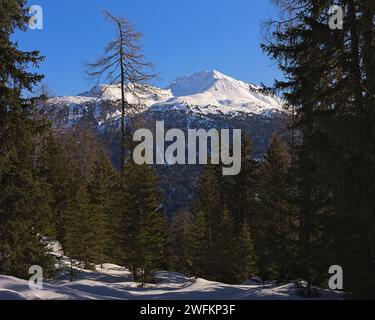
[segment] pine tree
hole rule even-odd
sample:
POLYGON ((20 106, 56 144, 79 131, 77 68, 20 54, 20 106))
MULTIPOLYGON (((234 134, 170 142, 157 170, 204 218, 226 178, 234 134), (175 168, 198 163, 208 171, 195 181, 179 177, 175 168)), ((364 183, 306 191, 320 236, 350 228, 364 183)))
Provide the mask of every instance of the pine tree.
POLYGON ((105 224, 102 216, 96 206, 91 204, 89 194, 86 186, 82 185, 79 189, 73 203, 70 208, 66 222, 67 223, 66 228, 67 232, 66 236, 65 249, 68 256, 82 264, 84 268, 92 268, 92 263, 103 263, 102 248, 103 245, 102 240, 105 236, 105 224))
POLYGON ((32 92, 33 87, 44 77, 28 71, 28 66, 32 64, 37 67, 42 60, 38 51, 26 52, 19 50, 17 44, 12 41, 12 34, 17 30, 25 31, 28 19, 25 1, 16 1, 10 0, 0 2, 0 59, 1 63, 0 74, 0 213, 0 273, 23 277, 28 277, 28 268, 36 263, 48 271, 51 265, 46 257, 44 248, 38 236, 40 234, 48 236, 48 222, 51 215, 50 203, 51 199, 48 185, 36 175, 32 157, 34 151, 33 136, 39 134, 45 130, 44 125, 32 117, 36 99, 27 99, 22 96, 25 91, 32 92))
POLYGON ((143 259, 139 261, 142 270, 141 283, 145 283, 153 281, 153 272, 159 268, 164 269, 168 267, 166 260, 166 247, 167 233, 166 235, 167 227, 165 217, 165 213, 162 211, 153 211, 153 212, 141 214, 140 229, 137 242, 141 244, 141 250, 137 253, 143 255, 143 259))
POLYGON ((195 210, 192 216, 191 227, 188 235, 189 243, 188 250, 188 254, 191 258, 191 265, 192 273, 197 277, 201 277, 205 278, 210 275, 212 262, 208 258, 210 255, 210 248, 209 225, 207 215, 205 212, 199 210, 195 210))
POLYGON ((294 4, 289 1, 278 1, 281 10, 288 13, 280 22, 273 24, 271 41, 264 48, 277 62, 288 80, 276 83, 279 89, 285 89, 285 97, 290 105, 294 105, 297 111, 295 126, 302 139, 297 146, 296 159, 296 178, 300 233, 299 237, 301 276, 310 282, 323 283, 327 280, 324 275, 331 264, 340 264, 345 270, 346 288, 358 296, 373 296, 374 262, 374 211, 375 203, 371 195, 374 191, 373 161, 374 149, 374 114, 373 110, 374 96, 373 56, 375 27, 374 22, 375 9, 372 1, 339 0, 335 2, 347 13, 342 30, 331 30, 328 25, 330 2, 324 0, 319 2, 301 1, 294 4))
MULTIPOLYGON (((193 207, 193 212, 188 230, 188 256, 191 261, 193 273, 197 276, 216 281, 235 283, 243 282, 250 274, 255 275, 256 271, 257 258, 250 235, 244 221, 249 217, 249 208, 240 207, 235 201, 240 201, 234 197, 233 185, 239 186, 240 181, 244 182, 248 178, 248 182, 253 180, 253 162, 249 165, 246 174, 251 174, 250 177, 243 176, 237 179, 224 179, 219 176, 220 172, 214 166, 208 166, 204 171, 201 178, 198 197, 193 207), (225 205, 229 204, 233 209, 238 211, 231 212, 225 205), (225 184, 230 182, 230 187, 225 184)), ((253 186, 249 183, 245 186, 240 186, 237 195, 239 199, 244 199, 253 186)))
POLYGON ((259 202, 255 225, 257 249, 260 259, 261 276, 266 279, 283 281, 291 279, 289 273, 292 269, 291 261, 294 259, 293 244, 297 241, 294 228, 293 223, 296 218, 293 210, 291 194, 291 185, 289 179, 289 169, 286 148, 276 137, 274 137, 265 156, 264 161, 260 167, 258 173, 258 192, 259 202))
POLYGON ((152 277, 152 272, 162 267, 166 259, 166 250, 165 246, 166 242, 166 223, 165 214, 162 208, 162 199, 156 183, 156 177, 153 169, 147 166, 139 166, 129 162, 126 166, 120 180, 120 184, 117 191, 117 198, 116 206, 121 218, 118 231, 121 236, 122 260, 124 264, 131 269, 136 280, 147 281, 152 277), (139 278, 139 271, 143 272, 139 278))
POLYGON ((257 274, 257 256, 254 247, 249 228, 245 225, 241 228, 240 233, 237 233, 231 213, 225 208, 219 216, 217 223, 212 230, 211 239, 208 235, 208 215, 201 211, 195 212, 192 217, 188 235, 188 255, 192 263, 192 271, 196 276, 201 277, 215 281, 230 283, 240 283, 257 274))
POLYGON ((199 193, 193 207, 193 212, 201 212, 205 214, 208 228, 208 235, 209 241, 212 241, 215 226, 217 225, 220 219, 220 216, 223 209, 223 205, 220 190, 220 174, 218 168, 214 166, 208 165, 202 174, 199 185, 199 193))
POLYGON ((118 176, 106 154, 103 151, 99 153, 98 159, 94 162, 92 182, 89 185, 89 190, 92 204, 95 206, 98 211, 103 229, 101 233, 102 237, 98 239, 98 260, 102 265, 107 259, 115 263, 119 256, 118 235, 115 231, 120 219, 114 208, 116 187, 118 183, 118 176))
POLYGON ((224 209, 221 215, 218 223, 214 230, 213 239, 210 248, 210 253, 207 258, 213 261, 210 271, 210 279, 227 283, 237 283, 239 279, 238 268, 240 263, 239 259, 238 237, 235 236, 233 219, 230 213, 227 209, 224 209))
POLYGON ((192 269, 192 262, 189 250, 190 246, 191 224, 192 217, 190 212, 186 210, 182 210, 174 216, 169 224, 168 239, 168 244, 169 266, 172 271, 182 272, 187 275, 193 274, 192 269))
POLYGON ((190 253, 192 261, 192 269, 196 276, 209 278, 213 275, 212 271, 215 266, 215 253, 212 249, 217 227, 219 223, 223 206, 221 201, 220 188, 219 172, 215 166, 207 166, 203 172, 200 180, 198 196, 193 206, 192 223, 190 232, 190 253))
POLYGON ((48 130, 42 138, 40 142, 42 146, 38 156, 36 156, 34 162, 37 162, 37 173, 49 186, 51 194, 51 208, 52 214, 51 216, 53 228, 53 237, 63 243, 66 232, 65 227, 65 217, 70 204, 71 195, 76 190, 72 191, 71 182, 72 181, 71 164, 67 156, 63 146, 51 130, 48 130))
POLYGON ((252 224, 256 209, 255 192, 257 163, 252 158, 252 153, 253 151, 251 139, 247 136, 243 134, 242 139, 241 172, 238 175, 222 177, 220 179, 220 188, 222 194, 221 201, 233 215, 234 222, 236 231, 239 233, 243 224, 247 223, 252 224))
POLYGON ((243 224, 240 231, 238 238, 238 246, 239 244, 238 253, 238 258, 237 263, 239 271, 238 274, 239 281, 242 282, 247 280, 251 277, 257 276, 258 272, 258 257, 255 250, 255 245, 250 228, 247 224, 243 224))
POLYGON ((37 265, 43 268, 43 275, 46 277, 54 275, 53 261, 54 262, 52 257, 46 254, 46 249, 42 244, 42 238, 37 235, 33 230, 34 227, 30 221, 26 219, 15 219, 11 221, 7 221, 5 228, 1 230, 1 237, 2 241, 0 245, 1 257, 0 273, 13 276, 24 279, 29 279, 30 275, 28 271, 31 266, 37 265))

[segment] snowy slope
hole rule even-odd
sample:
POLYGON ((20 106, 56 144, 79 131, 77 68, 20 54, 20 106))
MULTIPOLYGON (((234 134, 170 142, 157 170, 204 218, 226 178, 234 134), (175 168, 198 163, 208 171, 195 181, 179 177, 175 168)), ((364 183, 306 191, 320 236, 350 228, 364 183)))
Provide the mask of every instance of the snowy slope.
MULTIPOLYGON (((191 279, 181 274, 163 271, 156 274, 158 280, 156 284, 149 285, 145 288, 140 288, 136 283, 132 282, 130 272, 116 265, 106 264, 102 269, 98 267, 96 272, 83 271, 73 283, 66 280, 53 284, 45 284, 43 290, 30 290, 27 281, 7 276, 0 276, 0 300, 70 300, 74 299, 83 300, 115 300, 119 299, 124 300, 291 300, 302 299, 296 295, 294 284, 289 284, 282 286, 240 285, 230 285, 199 279, 191 279)), ((343 299, 343 295, 327 290, 319 289, 320 297, 316 299, 343 299)))
MULTIPOLYGON (((156 283, 147 285, 142 288, 132 280, 132 272, 120 266, 108 263, 101 266, 96 266, 96 271, 89 271, 79 268, 76 262, 73 262, 75 271, 74 281, 70 282, 70 275, 66 270, 70 270, 70 259, 65 256, 61 244, 57 241, 43 238, 50 255, 54 256, 56 269, 60 271, 56 275, 57 280, 44 282, 42 290, 30 290, 28 281, 13 277, 0 275, 0 300, 119 300, 243 300, 288 300, 301 299, 297 294, 295 284, 289 284, 279 286, 269 285, 265 286, 261 285, 259 279, 254 278, 241 285, 231 285, 199 279, 193 279, 179 273, 163 271, 155 273, 156 283)), ((320 295, 319 299, 344 299, 343 295, 336 292, 316 288, 320 295)))
MULTIPOLYGON (((63 105, 79 105, 107 101, 113 101, 121 99, 121 90, 119 85, 112 85, 110 86, 103 84, 94 87, 90 90, 86 92, 80 94, 76 96, 65 96, 52 98, 48 101, 48 105, 54 106, 63 105)), ((144 106, 149 107, 156 103, 168 100, 173 96, 170 90, 165 90, 153 87, 149 87, 148 86, 149 90, 144 92, 138 91, 136 95, 131 94, 129 91, 126 91, 125 96, 126 100, 131 104, 138 105, 140 100, 144 106)))
MULTIPOLYGON (((148 86, 144 93, 140 90, 136 90, 136 95, 131 94, 128 90, 126 90, 125 97, 129 104, 138 104, 140 99, 145 106, 150 106, 156 103, 162 102, 172 98, 172 92, 168 89, 162 89, 154 87, 148 86)), ((98 99, 104 101, 108 100, 112 101, 116 100, 121 99, 121 86, 117 84, 109 86, 105 84, 101 84, 94 87, 87 92, 82 93, 78 95, 81 98, 87 97, 89 99, 98 99)))
MULTIPOLYGON (((109 124, 120 119, 121 114, 119 106, 114 106, 110 103, 121 99, 121 90, 119 85, 112 85, 110 86, 102 84, 94 87, 88 91, 75 96, 65 96, 50 98, 47 103, 40 107, 46 117, 52 121, 53 125, 56 129, 68 129, 73 127, 86 117, 95 120, 98 127, 109 124)), ((132 94, 126 90, 125 97, 130 104, 137 106, 137 112, 145 111, 151 106, 157 103, 168 100, 173 96, 170 90, 166 90, 153 87, 147 87, 144 91, 136 90, 136 95, 132 94)))
POLYGON ((232 114, 241 112, 245 113, 262 114, 266 114, 271 111, 277 111, 281 112, 285 111, 281 100, 261 93, 259 86, 243 82, 230 77, 223 74, 215 70, 206 72, 199 72, 189 76, 181 77, 175 80, 169 88, 175 97, 167 101, 167 105, 183 105, 194 106, 196 110, 205 113, 215 113, 232 114))

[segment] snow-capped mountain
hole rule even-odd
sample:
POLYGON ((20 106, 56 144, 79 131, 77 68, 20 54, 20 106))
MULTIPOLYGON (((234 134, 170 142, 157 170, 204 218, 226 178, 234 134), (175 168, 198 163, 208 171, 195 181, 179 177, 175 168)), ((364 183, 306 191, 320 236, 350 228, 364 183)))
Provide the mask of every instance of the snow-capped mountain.
MULTIPOLYGON (((285 112, 282 101, 278 98, 265 94, 259 86, 240 81, 225 75, 217 71, 209 71, 207 72, 199 72, 192 75, 177 78, 166 90, 149 86, 145 92, 137 92, 135 95, 127 91, 125 95, 127 100, 130 104, 142 106, 141 110, 145 112, 167 112, 176 110, 203 115, 222 115, 233 117, 243 114, 267 116, 271 116, 275 113, 285 112)), ((88 91, 74 96, 55 97, 49 100, 46 108, 55 126, 67 128, 75 125, 86 114, 90 112, 100 127, 120 118, 119 107, 105 108, 109 101, 115 101, 121 99, 121 90, 119 85, 97 85, 88 91)))
POLYGON ((180 105, 193 107, 191 110, 206 113, 218 113, 230 115, 241 113, 266 114, 272 111, 284 111, 282 101, 276 97, 272 97, 262 93, 261 87, 243 82, 230 77, 223 74, 216 70, 205 72, 199 72, 192 75, 178 78, 173 82, 169 88, 174 96, 160 107, 180 105))
MULTIPOLYGON (((126 91, 126 98, 130 103, 138 104, 138 97, 142 97, 142 112, 133 118, 134 127, 145 126, 152 130, 156 121, 164 121, 166 129, 177 128, 182 130, 186 133, 188 129, 240 129, 253 140, 254 159, 262 157, 273 134, 282 131, 285 126, 286 116, 282 101, 278 98, 267 94, 258 86, 237 80, 216 71, 208 71, 178 78, 166 89, 149 87, 147 92, 137 92, 136 96, 126 91)), ((121 114, 119 104, 114 103, 121 97, 121 91, 118 85, 109 86, 105 85, 99 85, 84 93, 75 96, 51 98, 43 107, 44 113, 51 120, 56 129, 67 131, 83 121, 88 121, 104 138, 112 155, 113 160, 118 166, 119 152, 119 131, 121 114)), ((196 192, 196 188, 201 169, 193 166, 159 166, 157 170, 159 174, 161 187, 165 194, 165 206, 167 213, 171 214, 182 208, 189 207, 196 192)))

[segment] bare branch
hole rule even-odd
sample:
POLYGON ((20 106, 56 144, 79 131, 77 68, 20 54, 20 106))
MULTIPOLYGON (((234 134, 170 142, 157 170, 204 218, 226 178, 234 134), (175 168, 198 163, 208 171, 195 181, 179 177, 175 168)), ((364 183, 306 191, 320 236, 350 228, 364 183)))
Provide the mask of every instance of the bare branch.
POLYGON ((134 116, 143 111, 144 103, 144 99, 147 95, 157 93, 148 83, 158 76, 151 71, 153 64, 144 60, 143 48, 141 44, 142 33, 136 31, 135 27, 130 22, 123 18, 115 16, 106 10, 103 14, 107 20, 115 25, 116 29, 116 38, 105 47, 103 55, 93 63, 88 63, 86 73, 89 78, 99 80, 105 78, 111 83, 100 93, 99 100, 108 88, 113 85, 118 84, 121 89, 121 99, 117 101, 112 101, 113 104, 121 103, 121 162, 124 167, 126 154, 125 151, 125 116, 134 116), (131 97, 137 101, 137 103, 130 103, 126 98, 130 92, 131 97))

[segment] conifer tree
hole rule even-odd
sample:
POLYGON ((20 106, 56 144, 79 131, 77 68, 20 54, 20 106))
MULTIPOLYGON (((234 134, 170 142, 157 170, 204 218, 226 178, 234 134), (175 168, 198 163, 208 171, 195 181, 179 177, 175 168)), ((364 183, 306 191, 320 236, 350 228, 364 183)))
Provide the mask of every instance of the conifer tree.
POLYGON ((114 209, 116 187, 118 183, 118 175, 104 151, 100 152, 98 157, 94 164, 92 176, 93 176, 92 181, 89 185, 89 190, 92 204, 96 207, 100 216, 101 223, 103 224, 103 232, 101 232, 102 237, 98 239, 98 262, 104 263, 106 259, 110 259, 110 261, 115 262, 118 258, 119 252, 118 239, 119 235, 115 231, 119 222, 119 218, 115 208, 114 209))
POLYGON ((261 276, 269 280, 275 280, 284 281, 289 279, 289 273, 292 268, 291 262, 295 253, 292 249, 295 244, 295 230, 293 227, 293 222, 295 218, 295 213, 291 202, 292 200, 290 192, 291 186, 289 179, 289 169, 286 148, 276 137, 274 137, 265 156, 264 161, 258 171, 258 186, 257 186, 259 201, 255 225, 257 249, 260 258, 261 276))
POLYGON ((72 193, 73 193, 71 185, 72 177, 71 168, 71 164, 67 156, 64 148, 52 131, 48 130, 42 138, 42 148, 38 157, 34 162, 37 162, 37 168, 38 176, 42 178, 49 186, 52 198, 51 203, 51 216, 53 228, 53 237, 63 243, 66 232, 65 227, 65 219, 70 203, 72 193))
POLYGON ((199 210, 195 210, 192 216, 190 231, 188 235, 189 243, 188 250, 188 254, 191 258, 191 267, 193 274, 197 277, 207 277, 210 275, 212 262, 208 258, 210 255, 210 248, 209 225, 207 215, 204 211, 199 210))
POLYGON ((200 212, 206 214, 206 221, 208 229, 207 231, 209 240, 211 243, 213 235, 215 226, 217 225, 220 219, 221 213, 223 209, 223 204, 220 191, 220 174, 218 168, 212 165, 208 165, 203 172, 200 181, 199 189, 199 193, 193 207, 193 212, 200 212))
POLYGON ((222 195, 221 200, 222 204, 226 206, 233 216, 236 231, 239 233, 244 223, 252 223, 256 208, 255 194, 257 162, 252 159, 252 153, 253 151, 251 139, 247 136, 243 134, 242 139, 241 170, 241 171, 238 175, 232 176, 220 177, 220 188, 222 195))
POLYGON ((187 210, 182 210, 177 213, 172 219, 169 224, 168 233, 168 244, 169 266, 173 272, 174 271, 181 272, 187 275, 193 274, 192 269, 192 263, 191 256, 189 250, 191 246, 190 242, 191 228, 191 219, 192 221, 191 213, 187 210))
POLYGON ((30 63, 37 67, 42 60, 42 58, 37 51, 27 52, 21 51, 11 38, 13 33, 18 30, 25 31, 28 19, 26 7, 26 1, 9 0, 0 2, 0 59, 1 63, 0 74, 0 212, 0 273, 23 277, 28 277, 28 268, 35 263, 49 270, 50 264, 46 259, 45 251, 38 235, 47 232, 46 222, 51 214, 50 203, 51 199, 47 184, 36 175, 33 165, 32 157, 34 153, 32 137, 44 131, 44 126, 32 117, 36 100, 23 97, 25 91, 32 92, 33 88, 44 76, 27 71, 30 63))
POLYGON ((91 268, 93 263, 103 263, 102 248, 103 245, 102 240, 105 236, 105 223, 102 216, 96 206, 91 203, 87 187, 83 185, 79 189, 73 203, 71 205, 66 222, 67 224, 66 229, 67 231, 65 245, 65 249, 68 256, 73 260, 73 259, 82 264, 84 268, 91 268))
POLYGON ((121 220, 118 231, 121 236, 122 260, 124 264, 132 270, 135 279, 143 281, 152 278, 152 272, 164 265, 166 250, 165 246, 166 242, 166 222, 165 215, 162 205, 162 198, 156 183, 156 177, 153 169, 147 166, 140 166, 130 162, 126 166, 121 178, 120 184, 117 191, 117 195, 116 206, 120 216, 121 220))
POLYGON ((193 206, 193 210, 190 234, 190 253, 192 261, 192 269, 196 276, 205 277, 212 277, 216 257, 213 248, 214 239, 216 234, 216 229, 220 221, 223 206, 220 191, 219 171, 216 167, 211 165, 206 167, 202 174, 199 185, 199 192, 196 200, 193 206))
POLYGON ((85 121, 75 126, 69 133, 64 133, 62 140, 64 144, 65 153, 68 158, 70 167, 70 174, 73 180, 71 184, 74 188, 77 191, 82 182, 89 183, 93 180, 93 169, 99 153, 105 151, 101 140, 89 122, 85 121))
POLYGON ((236 283, 239 279, 238 269, 239 265, 238 256, 239 258, 238 237, 235 236, 233 219, 230 213, 227 209, 224 209, 217 224, 214 229, 213 239, 210 248, 210 253, 207 258, 213 261, 210 271, 210 279, 212 279, 220 282, 231 283, 236 283))
POLYGON ((299 242, 300 252, 298 258, 301 268, 301 276, 311 282, 326 282, 326 268, 333 264, 340 264, 345 270, 346 287, 359 296, 373 296, 374 245, 374 203, 372 195, 374 189, 373 162, 374 103, 373 58, 375 26, 373 1, 340 0, 335 2, 346 14, 342 29, 330 29, 328 22, 331 17, 328 13, 332 5, 331 1, 300 1, 296 3, 287 0, 277 1, 278 6, 286 15, 280 21, 273 23, 271 40, 264 48, 271 56, 277 60, 287 80, 278 82, 277 87, 285 90, 285 97, 289 104, 295 106, 297 113, 295 125, 302 138, 297 147, 296 183, 298 191, 297 199, 299 214, 299 242))
POLYGON ((140 244, 137 254, 142 258, 138 260, 142 270, 140 281, 143 283, 153 281, 153 274, 151 273, 159 269, 164 269, 168 267, 166 260, 166 245, 167 235, 166 233, 167 229, 165 217, 165 212, 157 210, 149 213, 141 213, 139 232, 137 236, 137 243, 140 244))
POLYGON ((240 282, 246 281, 251 277, 257 276, 258 272, 258 258, 257 254, 255 250, 255 245, 250 228, 247 224, 243 224, 240 231, 238 238, 238 246, 239 244, 238 253, 238 259, 236 259, 238 272, 238 278, 240 282))
POLYGON ((208 166, 204 171, 201 178, 199 189, 199 193, 193 208, 188 235, 188 256, 191 260, 193 273, 197 276, 212 280, 233 283, 239 283, 246 280, 248 276, 256 274, 257 258, 249 230, 244 221, 248 218, 249 208, 239 207, 235 201, 244 200, 249 192, 254 189, 250 182, 253 178, 253 163, 249 163, 245 174, 251 174, 250 178, 245 176, 229 179, 221 178, 220 173, 215 166, 208 166), (238 211, 230 212, 226 205, 230 206, 238 211), (246 186, 239 186, 241 180, 244 184, 247 178, 246 186), (232 189, 234 185, 239 187, 236 192, 232 189), (229 188, 226 182, 232 183, 229 188), (237 193, 238 199, 233 195, 237 193))

